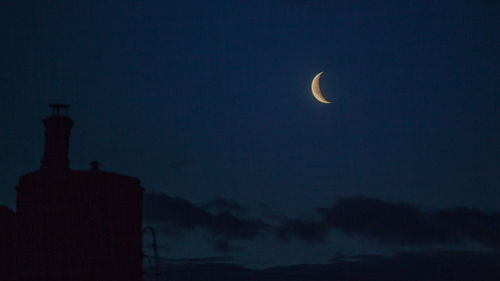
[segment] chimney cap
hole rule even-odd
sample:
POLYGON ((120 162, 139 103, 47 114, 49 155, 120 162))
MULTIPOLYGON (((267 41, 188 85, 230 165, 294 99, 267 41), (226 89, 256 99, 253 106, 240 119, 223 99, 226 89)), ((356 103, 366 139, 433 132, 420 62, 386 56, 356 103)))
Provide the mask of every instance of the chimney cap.
POLYGON ((55 104, 50 104, 50 108, 52 108, 52 115, 58 116, 59 115, 66 115, 67 113, 67 111, 70 106, 66 104, 62 104, 54 103, 55 104))
POLYGON ((91 164, 92 170, 98 170, 99 168, 100 163, 98 161, 94 160, 89 164, 91 164))

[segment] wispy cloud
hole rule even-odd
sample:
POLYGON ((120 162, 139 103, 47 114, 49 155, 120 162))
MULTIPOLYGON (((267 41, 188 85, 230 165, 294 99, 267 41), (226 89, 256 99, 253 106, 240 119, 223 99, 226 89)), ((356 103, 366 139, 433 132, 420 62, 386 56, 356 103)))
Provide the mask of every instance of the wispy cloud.
POLYGON ((231 249, 229 242, 233 240, 251 240, 255 239, 263 234, 269 226, 264 221, 257 219, 243 219, 235 216, 228 212, 222 212, 215 214, 210 213, 187 200, 166 195, 162 193, 146 193, 144 196, 144 220, 148 222, 153 222, 160 223, 160 229, 164 229, 168 232, 178 234, 184 231, 200 228, 210 232, 216 236, 217 240, 215 244, 216 248, 222 251, 226 251, 231 249))
POLYGON ((242 212, 246 212, 247 209, 240 204, 234 201, 225 199, 220 197, 218 197, 206 203, 201 205, 201 207, 205 209, 210 211, 221 212, 236 212, 240 213, 242 212))

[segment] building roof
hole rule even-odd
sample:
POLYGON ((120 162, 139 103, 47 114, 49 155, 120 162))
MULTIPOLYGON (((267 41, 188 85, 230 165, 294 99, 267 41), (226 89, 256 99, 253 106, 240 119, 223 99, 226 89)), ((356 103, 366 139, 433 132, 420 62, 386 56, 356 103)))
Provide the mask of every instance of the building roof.
POLYGON ((56 175, 52 174, 47 174, 43 171, 37 170, 26 174, 20 177, 19 184, 20 186, 24 183, 35 183, 45 179, 49 179, 64 178, 69 180, 72 182, 88 182, 90 178, 92 181, 117 187, 128 188, 132 186, 140 187, 140 180, 137 178, 116 173, 109 172, 97 169, 92 169, 88 170, 70 170, 69 172, 56 175))
POLYGON ((7 217, 11 217, 15 216, 15 212, 9 208, 5 206, 0 206, 0 217, 3 218, 7 217))

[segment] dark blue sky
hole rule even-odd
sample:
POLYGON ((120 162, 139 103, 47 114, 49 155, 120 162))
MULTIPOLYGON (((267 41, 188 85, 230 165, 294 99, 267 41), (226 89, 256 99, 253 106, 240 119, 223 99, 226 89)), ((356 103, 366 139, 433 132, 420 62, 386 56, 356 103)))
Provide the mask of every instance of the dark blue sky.
MULTIPOLYGON (((0 161, 0 204, 15 207, 14 187, 20 174, 39 168, 43 146, 43 126, 40 120, 49 114, 47 104, 54 102, 71 103, 70 115, 75 122, 71 140, 70 159, 73 169, 87 169, 94 158, 102 163, 102 169, 139 177, 145 188, 188 200, 198 206, 218 197, 236 202, 246 209, 242 217, 258 218, 270 223, 286 216, 314 221, 317 217, 316 208, 332 206, 339 197, 362 196, 392 202, 408 202, 428 211, 459 206, 500 212, 500 113, 498 109, 500 101, 500 9, 497 1, 301 1, 260 1, 96 1, 90 4, 68 2, 58 5, 7 3, 1 8, 0 85, 0 146, 2 150, 0 161), (324 71, 321 84, 325 98, 335 101, 328 105, 317 103, 310 93, 310 81, 319 71, 324 71)), ((394 249, 374 241, 358 239, 342 232, 332 232, 325 243, 313 245, 295 240, 287 243, 271 238, 239 241, 230 254, 239 262, 258 266, 304 262, 327 262, 336 252, 351 253, 385 252, 394 249)), ((218 255, 201 229, 163 238, 164 255, 176 258, 218 255)))

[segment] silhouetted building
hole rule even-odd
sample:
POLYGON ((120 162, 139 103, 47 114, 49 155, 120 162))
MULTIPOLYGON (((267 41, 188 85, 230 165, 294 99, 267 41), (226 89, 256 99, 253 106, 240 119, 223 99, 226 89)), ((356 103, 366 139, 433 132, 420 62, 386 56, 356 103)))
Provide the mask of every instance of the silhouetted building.
POLYGON ((0 280, 10 280, 9 277, 16 275, 16 271, 15 267, 16 263, 15 255, 16 239, 16 230, 17 224, 15 212, 4 206, 0 206, 0 280))
POLYGON ((141 280, 142 270, 141 228, 142 224, 142 188, 139 180, 135 178, 99 170, 98 163, 94 160, 89 170, 70 170, 68 156, 70 131, 74 122, 62 112, 69 106, 63 105, 52 105, 53 113, 43 121, 46 127, 44 153, 40 169, 21 176, 17 188, 17 210, 11 216, 16 218, 17 227, 15 259, 15 271, 19 280, 141 280))

